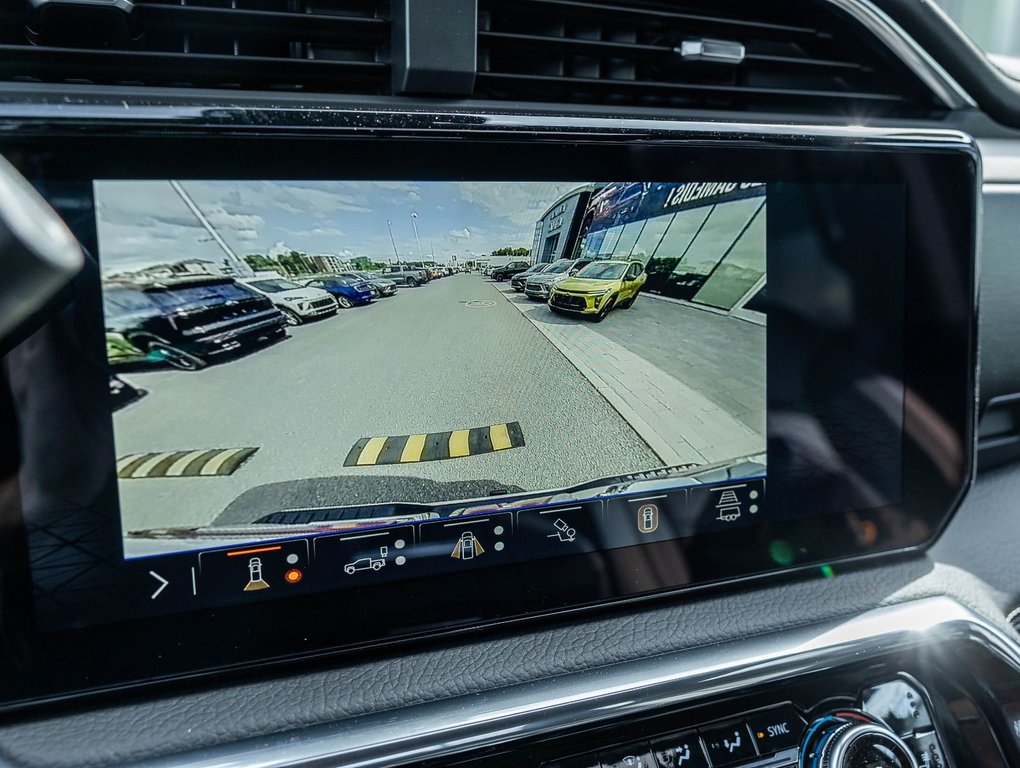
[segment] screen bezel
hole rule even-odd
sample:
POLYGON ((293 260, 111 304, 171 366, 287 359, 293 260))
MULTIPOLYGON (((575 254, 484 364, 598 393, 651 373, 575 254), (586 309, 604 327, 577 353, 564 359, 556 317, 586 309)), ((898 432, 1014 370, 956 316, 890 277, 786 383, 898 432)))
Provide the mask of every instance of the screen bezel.
POLYGON ((181 177, 216 179, 558 179, 597 175, 601 179, 684 174, 684 178, 719 181, 881 181, 907 184, 907 220, 905 358, 906 430, 922 430, 910 401, 921 398, 939 413, 960 447, 949 479, 907 446, 903 464, 904 505, 897 511, 905 530, 919 522, 920 539, 880 541, 869 547, 842 537, 818 535, 828 522, 845 524, 846 515, 786 520, 727 533, 474 572, 471 579, 443 576, 346 593, 328 593, 248 606, 205 610, 56 633, 39 632, 33 622, 29 565, 20 520, 4 521, 0 541, 0 649, 0 707, 171 678, 406 641, 629 600, 662 597, 751 578, 816 573, 819 565, 920 550, 932 542, 964 495, 972 475, 976 360, 976 241, 980 164, 973 146, 957 134, 933 132, 926 138, 827 129, 816 135, 714 130, 712 135, 683 133, 683 124, 634 132, 602 128, 565 132, 550 121, 508 134, 499 123, 390 136, 288 130, 285 136, 243 134, 205 127, 200 136, 161 134, 155 129, 88 135, 39 136, 5 140, 4 152, 32 181, 69 182, 108 179, 181 177), (949 304, 932 301, 931 285, 925 285, 926 264, 952 265, 957 275, 949 304), (802 544, 802 557, 791 567, 779 568, 762 544, 772 535, 802 544), (651 561, 675 560, 679 552, 695 573, 621 578, 651 561), (583 577, 594 566, 618 576, 608 590, 583 577), (940 217, 942 238, 933 243, 923 224, 931 215, 940 217), (379 609, 402 600, 400 615, 379 609), (518 589, 498 590, 511 579, 518 589))

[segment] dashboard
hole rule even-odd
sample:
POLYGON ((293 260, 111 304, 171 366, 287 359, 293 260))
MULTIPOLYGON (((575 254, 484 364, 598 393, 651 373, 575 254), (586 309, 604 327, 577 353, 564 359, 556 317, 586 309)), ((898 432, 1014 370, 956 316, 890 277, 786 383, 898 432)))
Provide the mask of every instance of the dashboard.
POLYGON ((100 2, 41 0, 0 18, 4 173, 48 208, 81 260, 0 339, 0 760, 17 765, 494 765, 572 768, 1008 766, 1020 763, 1020 691, 1011 500, 1017 438, 1012 298, 1016 128, 985 62, 944 57, 946 18, 895 3, 822 2, 761 7, 565 2, 338 3, 100 2))

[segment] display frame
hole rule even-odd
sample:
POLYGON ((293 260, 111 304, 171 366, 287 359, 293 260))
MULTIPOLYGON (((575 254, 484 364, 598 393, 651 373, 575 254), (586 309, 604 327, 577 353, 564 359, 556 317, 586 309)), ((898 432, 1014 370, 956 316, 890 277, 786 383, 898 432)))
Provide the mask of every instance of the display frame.
MULTIPOLYGON (((846 526, 846 515, 783 520, 725 533, 477 571, 469 581, 447 575, 344 593, 320 594, 249 606, 207 609, 60 632, 41 632, 34 619, 30 564, 16 499, 0 505, 0 562, 1 708, 177 678, 407 642, 637 600, 670 599, 683 593, 761 578, 800 578, 819 573, 819 567, 918 552, 932 542, 962 499, 973 473, 976 396, 976 244, 980 159, 971 139, 953 131, 734 125, 543 118, 532 116, 336 112, 314 128, 308 115, 289 125, 220 115, 120 123, 107 118, 93 131, 77 132, 41 124, 3 142, 3 152, 34 183, 90 182, 95 179, 170 178, 186 167, 203 169, 195 178, 409 179, 573 178, 579 167, 597 167, 599 178, 663 177, 663 162, 683 170, 686 178, 717 181, 870 182, 907 184, 906 314, 904 328, 905 432, 930 435, 926 414, 937 413, 954 445, 938 467, 912 443, 904 450, 904 508, 890 511, 912 534, 869 544, 821 534, 830 524, 846 526), (949 303, 932 303, 931 263, 955 270, 949 303), (675 559, 679 550, 691 569, 687 576, 642 573, 648 562, 675 559), (796 561, 780 566, 764 542, 776 536, 798 544, 796 561), (941 238, 932 242, 922 224, 931 215, 939 216, 941 238), (588 579, 591 567, 616 574, 609 582, 588 579), (380 608, 402 600, 399 617, 380 608), (521 175, 522 157, 537 171, 521 175), (336 618, 359 615, 359 627, 336 618)), ((145 571, 117 563, 125 577, 139 582, 145 571)))

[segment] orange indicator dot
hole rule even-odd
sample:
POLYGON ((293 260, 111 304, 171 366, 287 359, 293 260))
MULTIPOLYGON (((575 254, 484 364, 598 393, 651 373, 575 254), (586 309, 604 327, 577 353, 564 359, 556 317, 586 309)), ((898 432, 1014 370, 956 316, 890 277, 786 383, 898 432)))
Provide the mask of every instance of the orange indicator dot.
POLYGON ((289 583, 294 584, 298 582, 303 578, 303 574, 300 570, 296 569, 291 569, 286 571, 284 575, 285 581, 289 583))

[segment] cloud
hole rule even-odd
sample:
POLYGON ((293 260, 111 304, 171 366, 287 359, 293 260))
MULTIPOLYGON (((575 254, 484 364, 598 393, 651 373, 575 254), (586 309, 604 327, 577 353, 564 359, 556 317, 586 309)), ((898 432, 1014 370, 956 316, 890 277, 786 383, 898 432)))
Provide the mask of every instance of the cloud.
POLYGON ((369 183, 374 187, 378 189, 384 190, 406 192, 417 192, 420 188, 419 182, 397 181, 375 181, 369 183))
POLYGON ((536 222, 558 198, 582 184, 573 182, 522 182, 510 184, 487 182, 458 182, 456 187, 462 200, 480 207, 493 217, 504 220, 513 225, 522 235, 533 234, 536 222))
POLYGON ((263 218, 256 215, 232 213, 221 207, 207 211, 202 211, 206 218, 212 226, 218 229, 245 230, 260 230, 266 225, 263 218))
POLYGON ((371 212, 363 193, 359 193, 358 188, 336 183, 323 183, 313 187, 292 183, 262 181, 264 182, 188 182, 186 186, 197 200, 230 207, 235 210, 269 210, 302 215, 331 214, 339 212, 354 213, 364 213, 371 212))
POLYGON ((318 226, 310 229, 283 229, 281 230, 294 237, 315 237, 324 236, 335 237, 344 236, 345 232, 336 227, 326 226, 318 226))
MULTIPOLYGON (((391 261, 394 248, 404 257, 417 257, 418 249, 408 215, 413 210, 422 215, 417 222, 423 250, 434 250, 441 260, 455 254, 464 259, 469 247, 472 253, 486 253, 503 246, 532 246, 535 222, 558 197, 576 185, 565 183, 362 181, 188 181, 180 183, 229 246, 239 254, 268 252, 274 241, 284 239, 289 247, 309 253, 350 253, 391 261), (392 219, 392 244, 386 221, 392 219)), ((168 181, 96 181, 96 205, 103 270, 127 270, 157 263, 170 263, 189 258, 205 258, 221 263, 225 256, 168 181)))

